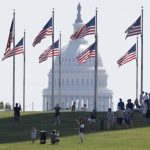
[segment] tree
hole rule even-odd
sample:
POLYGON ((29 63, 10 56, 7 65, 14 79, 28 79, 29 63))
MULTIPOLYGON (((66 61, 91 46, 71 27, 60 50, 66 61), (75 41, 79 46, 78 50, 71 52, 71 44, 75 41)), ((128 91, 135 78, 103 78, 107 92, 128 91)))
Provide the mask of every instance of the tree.
POLYGON ((7 102, 5 105, 6 112, 8 110, 11 110, 11 105, 7 102))
POLYGON ((4 109, 4 104, 2 100, 0 103, 0 109, 4 109))

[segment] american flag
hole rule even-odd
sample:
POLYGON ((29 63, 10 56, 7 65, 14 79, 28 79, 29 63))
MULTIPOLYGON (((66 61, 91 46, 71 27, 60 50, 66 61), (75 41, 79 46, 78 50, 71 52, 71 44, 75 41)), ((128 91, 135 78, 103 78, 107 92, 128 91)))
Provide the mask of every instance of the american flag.
POLYGON ((95 34, 96 30, 95 29, 95 15, 89 22, 80 29, 77 31, 72 35, 70 37, 72 40, 81 38, 87 35, 95 34))
POLYGON ((136 44, 134 44, 128 52, 117 61, 117 62, 119 66, 124 65, 125 63, 129 63, 128 62, 133 60, 136 59, 136 44))
POLYGON ((88 58, 95 57, 96 46, 96 42, 93 43, 93 44, 84 51, 77 57, 76 58, 78 63, 82 64, 86 62, 88 59, 88 58))
POLYGON ((126 38, 130 36, 141 34, 141 15, 129 28, 124 32, 127 33, 126 38))
POLYGON ((47 38, 45 37, 53 34, 53 30, 52 23, 53 22, 52 19, 53 18, 51 18, 40 32, 36 38, 34 40, 33 45, 32 43, 33 47, 37 44, 41 42, 42 39, 47 38))
MULTIPOLYGON (((52 45, 48 47, 39 57, 39 63, 40 63, 47 60, 50 56, 51 58, 53 54, 53 46, 52 45)), ((59 56, 59 40, 57 40, 54 44, 54 56, 59 56)))
MULTIPOLYGON (((20 53, 24 53, 23 48, 23 38, 22 38, 15 47, 15 55, 22 54, 20 53)), ((13 49, 10 49, 10 50, 4 53, 4 57, 1 59, 3 60, 12 56, 13 56, 13 49)))
MULTIPOLYGON (((13 40, 13 23, 14 25, 13 21, 12 19, 12 21, 9 34, 7 44, 5 51, 5 53, 9 52, 11 49, 11 44, 13 40)), ((5 54, 4 53, 4 55, 5 55, 5 54)))

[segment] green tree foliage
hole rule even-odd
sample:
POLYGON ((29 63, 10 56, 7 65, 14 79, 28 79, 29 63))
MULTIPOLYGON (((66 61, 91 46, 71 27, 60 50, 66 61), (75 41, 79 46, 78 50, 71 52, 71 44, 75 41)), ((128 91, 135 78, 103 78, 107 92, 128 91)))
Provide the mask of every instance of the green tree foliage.
POLYGON ((6 111, 11 109, 11 105, 8 103, 6 103, 5 106, 6 111))
POLYGON ((2 100, 0 103, 0 109, 4 109, 4 104, 2 100))

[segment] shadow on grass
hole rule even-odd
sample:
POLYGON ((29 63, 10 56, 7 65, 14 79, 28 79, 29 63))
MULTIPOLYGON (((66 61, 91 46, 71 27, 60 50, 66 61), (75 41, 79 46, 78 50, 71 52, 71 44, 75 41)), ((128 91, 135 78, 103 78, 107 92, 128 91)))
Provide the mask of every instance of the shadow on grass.
MULTIPOLYGON (((16 122, 13 117, 13 112, 0 112, 0 143, 7 143, 23 141, 29 141, 30 139, 31 127, 33 123, 36 123, 36 127, 38 131, 37 134, 37 139, 40 139, 39 134, 41 130, 43 130, 47 131, 47 137, 49 140, 50 134, 50 132, 54 129, 56 129, 60 131, 60 135, 61 137, 65 136, 76 135, 79 133, 73 129, 77 127, 75 120, 76 119, 80 117, 78 116, 82 116, 86 118, 89 116, 90 112, 62 112, 61 115, 61 124, 58 126, 54 124, 55 121, 53 112, 21 112, 21 117, 19 122, 16 122)), ((136 128, 149 126, 150 124, 150 123, 144 122, 143 118, 139 112, 135 112, 134 115, 134 127, 136 128)), ((100 123, 98 119, 96 126, 96 129, 92 130, 86 122, 85 127, 85 133, 104 132, 106 131, 104 130, 100 130, 100 123)), ((100 112, 98 114, 98 118, 102 115, 106 115, 106 113, 100 112)))

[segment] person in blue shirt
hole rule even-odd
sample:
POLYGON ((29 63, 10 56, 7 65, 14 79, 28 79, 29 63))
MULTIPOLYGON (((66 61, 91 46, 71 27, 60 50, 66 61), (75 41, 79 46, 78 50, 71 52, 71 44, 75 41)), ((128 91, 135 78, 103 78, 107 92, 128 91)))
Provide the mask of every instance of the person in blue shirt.
POLYGON ((125 106, 124 103, 120 97, 117 107, 118 108, 122 110, 125 110, 125 106))

